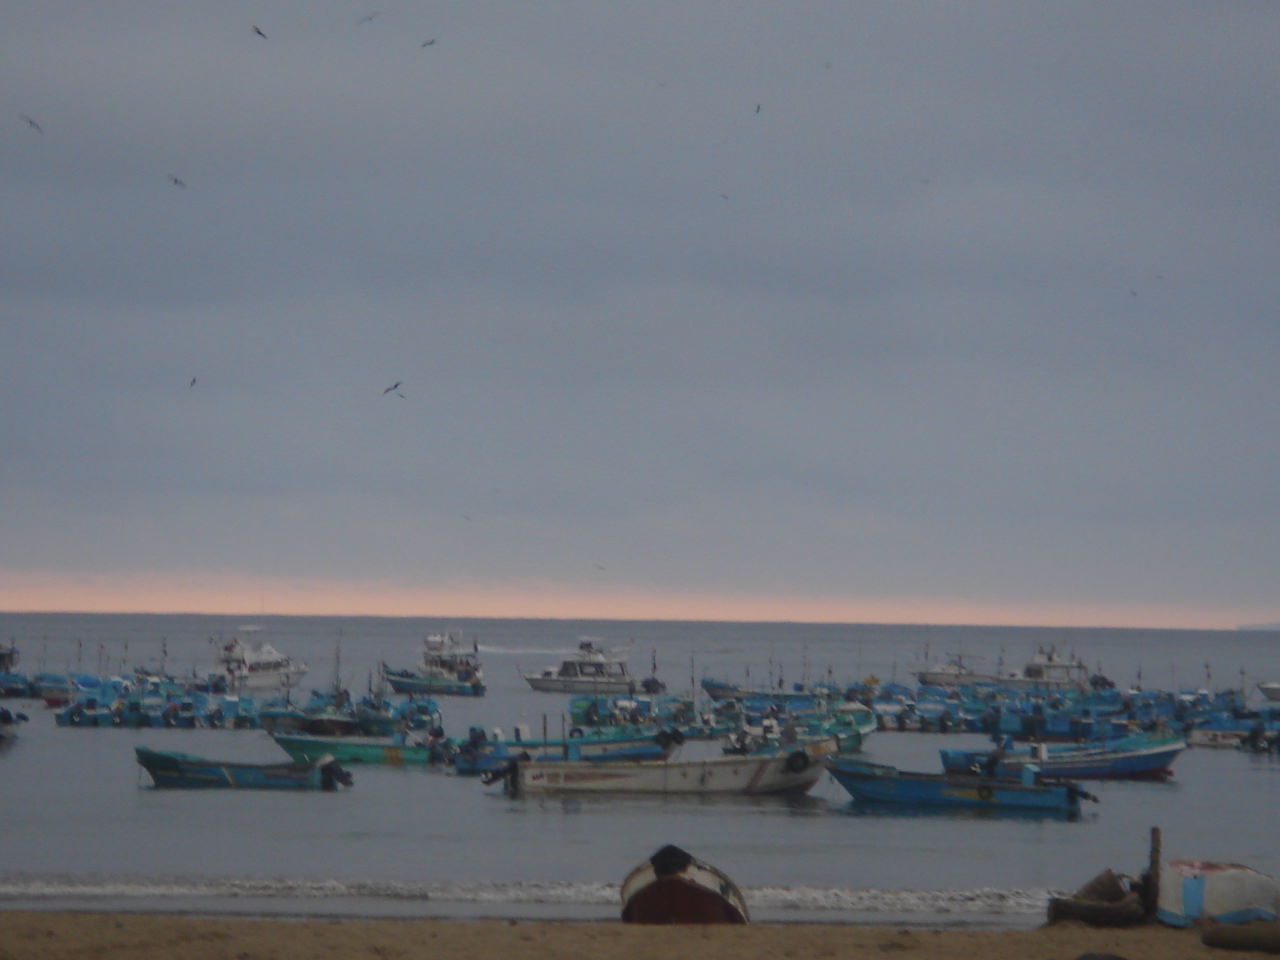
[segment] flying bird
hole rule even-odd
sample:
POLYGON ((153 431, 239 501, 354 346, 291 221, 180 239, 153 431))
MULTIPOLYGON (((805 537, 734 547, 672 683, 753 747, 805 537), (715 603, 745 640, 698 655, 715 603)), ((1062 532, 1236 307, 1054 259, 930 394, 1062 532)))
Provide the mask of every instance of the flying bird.
POLYGON ((755 114, 759 114, 761 111, 761 104, 757 104, 755 108, 755 114))
POLYGON ((395 383, 383 390, 383 396, 394 391, 397 393, 402 381, 396 381, 395 383))
POLYGON ((253 29, 255 34, 264 39, 268 39, 267 35, 266 35, 261 28, 254 24, 253 29))
POLYGON ((169 174, 169 179, 174 186, 181 188, 187 187, 184 181, 175 175, 169 174))
POLYGON ((23 119, 28 126, 37 132, 43 134, 43 130, 39 123, 35 119, 30 116, 25 114, 21 114, 21 119, 23 119))
POLYGON ((189 384, 189 389, 194 388, 197 382, 197 378, 193 376, 189 384))
POLYGON ((364 17, 358 22, 361 24, 370 22, 379 16, 380 12, 375 11, 364 17))
POLYGON ((422 42, 421 47, 424 48, 434 45, 436 42, 436 38, 432 38, 422 42))

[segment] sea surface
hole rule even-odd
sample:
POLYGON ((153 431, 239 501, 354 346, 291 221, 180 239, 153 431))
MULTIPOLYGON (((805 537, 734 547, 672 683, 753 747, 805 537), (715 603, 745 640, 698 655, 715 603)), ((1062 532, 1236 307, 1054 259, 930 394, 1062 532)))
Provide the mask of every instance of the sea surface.
MULTIPOLYGON (((725 870, 743 889, 755 920, 1018 926, 1042 923, 1047 897, 1076 888, 1107 867, 1134 876, 1146 867, 1151 828, 1160 827, 1165 857, 1241 862, 1280 876, 1280 847, 1274 812, 1280 797, 1280 759, 1227 750, 1187 750, 1167 783, 1101 783, 1088 786, 1101 800, 1076 821, 961 815, 897 815, 859 810, 828 776, 805 798, 507 798, 499 788, 436 770, 354 767, 355 788, 337 793, 157 791, 133 759, 135 744, 230 760, 267 761, 284 757, 264 731, 61 729, 41 703, 6 701, 31 715, 17 742, 0 752, 0 909, 95 909, 343 915, 604 919, 618 916, 618 886, 629 870, 663 844, 675 843, 725 870)), ((55 669, 118 674, 141 664, 179 674, 211 671, 218 646, 233 636, 273 646, 311 665, 305 686, 328 689, 337 678, 356 696, 367 690, 381 662, 409 668, 428 633, 450 629, 478 642, 489 692, 482 698, 439 698, 448 734, 463 736, 469 726, 561 730, 568 697, 531 692, 521 675, 554 665, 586 638, 610 648, 630 644, 632 670, 640 677, 655 671, 673 693, 687 691, 703 676, 756 684, 910 678, 923 661, 961 653, 978 668, 1016 669, 1041 648, 1080 658, 1120 684, 1169 689, 1241 687, 1280 676, 1280 632, 1014 628, 709 622, 0 614, 0 643, 16 643, 24 673, 55 669)), ((864 745, 868 757, 912 769, 938 770, 940 746, 985 745, 981 735, 877 732, 864 745)))

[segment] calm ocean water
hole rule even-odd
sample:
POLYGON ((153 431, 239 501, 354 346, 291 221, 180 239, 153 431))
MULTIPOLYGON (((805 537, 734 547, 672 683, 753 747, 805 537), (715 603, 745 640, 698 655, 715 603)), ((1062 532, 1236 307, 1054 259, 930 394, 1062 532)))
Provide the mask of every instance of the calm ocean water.
MULTIPOLYGON (((1150 827, 1162 828, 1166 856, 1238 861, 1280 876, 1280 847, 1271 818, 1280 794, 1280 761, 1232 751, 1189 750, 1178 759, 1172 782, 1091 784, 1101 801, 1076 822, 960 816, 898 816, 857 812, 829 777, 804 799, 510 799, 476 781, 438 772, 357 767, 355 789, 334 794, 155 791, 133 760, 133 746, 144 744, 230 760, 277 760, 283 756, 263 731, 76 729, 55 727, 50 710, 27 704, 32 720, 0 758, 0 908, 76 907, 420 916, 615 917, 621 877, 661 844, 676 843, 724 869, 743 887, 756 919, 1032 925, 1040 922, 1049 892, 1073 889, 1106 867, 1134 875, 1145 866, 1150 827)), ((906 682, 922 657, 962 653, 979 665, 1017 667, 1041 647, 1080 657, 1118 682, 1156 688, 1227 687, 1280 677, 1279 633, 1265 632, 521 620, 0 614, 0 642, 15 641, 27 674, 45 669, 111 672, 162 661, 175 674, 212 668, 216 643, 235 635, 268 642, 311 665, 307 686, 329 687, 337 672, 352 693, 364 692, 380 660, 410 667, 427 632, 449 629, 479 641, 489 692, 483 699, 440 698, 448 733, 462 735, 468 726, 559 728, 567 697, 531 692, 519 674, 552 665, 586 637, 612 647, 632 642, 631 668, 643 677, 652 663, 674 693, 706 675, 736 681, 860 680, 869 674, 906 682)), ((983 745, 982 736, 881 732, 867 740, 866 755, 907 768, 937 770, 939 746, 983 745)))

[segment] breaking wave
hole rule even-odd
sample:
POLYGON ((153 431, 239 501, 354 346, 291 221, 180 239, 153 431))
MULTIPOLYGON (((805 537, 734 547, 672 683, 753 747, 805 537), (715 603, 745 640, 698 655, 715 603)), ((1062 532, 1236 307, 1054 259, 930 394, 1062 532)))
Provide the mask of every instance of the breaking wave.
MULTIPOLYGON (((214 901, 240 898, 310 900, 333 898, 384 901, 424 900, 439 903, 510 905, 610 906, 619 903, 620 885, 608 883, 532 882, 510 883, 412 883, 388 881, 315 880, 283 878, 229 879, 173 876, 159 877, 135 877, 100 875, 13 875, 0 878, 0 899, 43 900, 90 898, 128 899, 199 898, 214 901)), ((918 891, 800 887, 758 887, 742 889, 749 906, 756 909, 907 916, 915 914, 984 915, 1025 915, 1042 913, 1049 898, 1059 893, 1045 890, 980 888, 965 890, 918 891)))

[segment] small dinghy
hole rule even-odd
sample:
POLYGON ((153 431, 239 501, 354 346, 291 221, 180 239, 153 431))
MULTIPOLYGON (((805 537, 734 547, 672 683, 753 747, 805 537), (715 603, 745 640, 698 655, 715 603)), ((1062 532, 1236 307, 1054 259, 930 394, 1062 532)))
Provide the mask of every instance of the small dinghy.
POLYGON ((717 868, 701 861, 679 847, 666 845, 631 871, 622 884, 623 922, 651 924, 694 924, 727 923, 744 924, 749 922, 747 907, 740 891, 730 878, 717 868))

